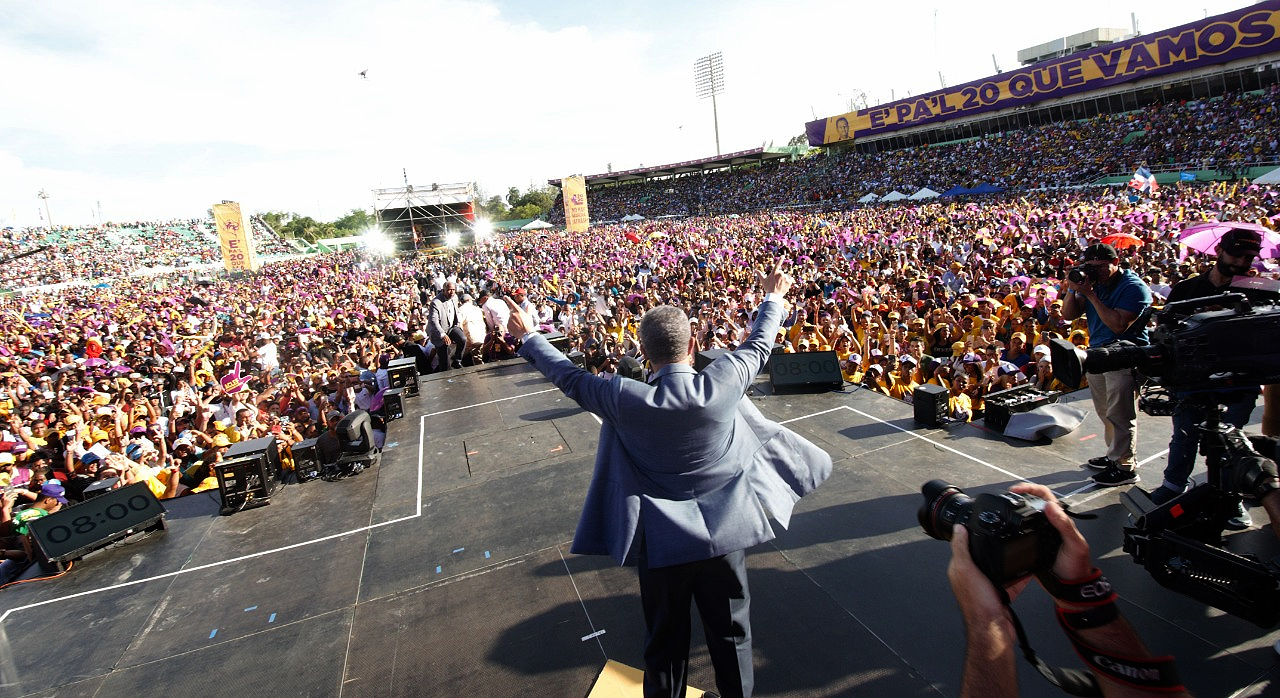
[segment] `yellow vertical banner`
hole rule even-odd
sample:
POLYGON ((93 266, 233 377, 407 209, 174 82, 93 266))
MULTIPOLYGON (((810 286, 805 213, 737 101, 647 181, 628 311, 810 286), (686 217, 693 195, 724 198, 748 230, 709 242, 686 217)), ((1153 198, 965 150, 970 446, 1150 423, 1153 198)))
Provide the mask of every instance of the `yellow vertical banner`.
POLYGON ((225 268, 229 271, 254 271, 258 265, 252 242, 252 234, 242 215, 239 204, 234 202, 226 202, 212 206, 225 268))
POLYGON ((585 179, 580 175, 565 177, 562 182, 562 191, 565 211, 566 229, 572 232, 585 232, 589 226, 589 217, 585 179))

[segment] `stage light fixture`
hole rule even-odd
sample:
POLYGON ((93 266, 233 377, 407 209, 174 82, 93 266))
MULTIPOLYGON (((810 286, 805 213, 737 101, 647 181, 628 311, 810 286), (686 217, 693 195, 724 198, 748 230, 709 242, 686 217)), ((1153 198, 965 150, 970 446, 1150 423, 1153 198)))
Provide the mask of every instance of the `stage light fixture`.
POLYGON ((381 231, 376 228, 371 228, 366 231, 362 237, 362 243, 364 247, 372 253, 383 256, 388 256, 394 253, 395 249, 394 242, 381 231))
POLYGON ((459 245, 461 238, 459 233, 455 232, 448 232, 444 237, 446 245, 451 248, 456 247, 459 245))
POLYGON ((479 242, 493 234, 493 225, 491 221, 484 219, 478 219, 473 228, 475 240, 479 242))

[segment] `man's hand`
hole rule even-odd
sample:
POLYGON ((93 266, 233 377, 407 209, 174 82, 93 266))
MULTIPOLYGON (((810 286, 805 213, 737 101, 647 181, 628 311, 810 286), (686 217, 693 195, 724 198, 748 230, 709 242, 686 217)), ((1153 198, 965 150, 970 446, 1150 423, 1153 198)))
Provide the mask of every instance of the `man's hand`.
POLYGON ((1045 486, 1033 483, 1019 483, 1009 488, 1011 492, 1033 495, 1046 501, 1045 515, 1049 522, 1059 533, 1062 539, 1062 544, 1052 569, 1054 575, 1063 580, 1081 579, 1090 573, 1093 567, 1090 557, 1088 544, 1076 526, 1057 501, 1055 495, 1045 486))
POLYGON ((507 305, 510 312, 507 323, 507 330, 514 338, 518 339, 531 332, 535 331, 537 327, 531 317, 516 304, 511 299, 509 296, 504 296, 503 300, 507 305))
MULTIPOLYGON (((958 523, 954 527, 951 541, 952 557, 947 570, 948 579, 959 604, 967 624, 1007 621, 1003 603, 996 588, 974 563, 969 551, 969 539, 967 529, 958 523)), ((1032 579, 1028 576, 1007 586, 1006 591, 1011 601, 1016 598, 1032 579)))
POLYGON ((785 258, 779 257, 773 270, 766 276, 760 279, 759 283, 766 294, 773 293, 784 295, 788 292, 794 283, 794 279, 782 270, 785 258))

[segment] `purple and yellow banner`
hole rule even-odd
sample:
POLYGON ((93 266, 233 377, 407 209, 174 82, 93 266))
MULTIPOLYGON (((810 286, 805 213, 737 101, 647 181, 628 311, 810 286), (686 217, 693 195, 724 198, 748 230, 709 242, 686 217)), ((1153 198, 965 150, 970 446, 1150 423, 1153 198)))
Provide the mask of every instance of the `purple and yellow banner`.
POLYGON ((806 123, 806 133, 810 146, 830 144, 919 125, 1029 104, 1155 76, 1186 71, 1280 50, 1280 0, 1266 0, 1247 7, 1179 27, 1102 46, 980 80, 914 97, 806 123))
POLYGON ((229 271, 247 271, 256 270, 259 265, 252 244, 252 231, 245 223, 238 203, 225 202, 220 204, 215 204, 212 208, 214 215, 225 268, 229 271))
POLYGON ((562 187, 566 224, 566 230, 573 232, 585 232, 589 226, 589 217, 585 179, 581 174, 563 178, 562 187))

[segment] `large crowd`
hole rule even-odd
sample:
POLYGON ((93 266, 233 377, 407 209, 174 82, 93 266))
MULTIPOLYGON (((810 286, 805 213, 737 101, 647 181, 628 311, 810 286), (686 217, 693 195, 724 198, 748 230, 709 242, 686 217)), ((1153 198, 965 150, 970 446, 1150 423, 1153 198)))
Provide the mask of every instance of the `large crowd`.
MULTIPOLYGON (((288 468, 291 444, 315 437, 332 445, 336 422, 356 409, 379 410, 391 359, 413 357, 422 373, 513 358, 518 339, 506 334, 507 296, 534 313, 546 330, 564 333, 568 349, 591 371, 617 371, 627 356, 644 362, 636 335, 639 318, 658 304, 676 304, 688 313, 700 349, 732 348, 745 338, 762 295, 757 276, 780 256, 791 261, 793 308, 776 340, 783 351, 834 350, 848 381, 905 400, 917 384, 937 383, 968 406, 967 417, 981 417, 984 395, 1022 383, 1059 389, 1044 346, 1054 337, 1086 346, 1089 332, 1083 320, 1066 320, 1057 296, 1063 277, 1085 247, 1109 234, 1131 234, 1137 243, 1121 250, 1121 265, 1138 273, 1159 299, 1176 282, 1203 271, 1211 259, 1179 248, 1175 235, 1195 220, 1233 220, 1278 227, 1280 190, 1239 181, 1166 187, 1151 197, 1124 189, 1024 190, 975 201, 948 199, 916 204, 800 210, 771 208, 823 191, 842 197, 871 188, 988 180, 1025 187, 1056 180, 1052 172, 1106 172, 1130 162, 1136 151, 1093 147, 1145 127, 1136 155, 1207 160, 1276 154, 1274 93, 1224 99, 1212 116, 1201 104, 1185 104, 970 143, 867 157, 853 155, 632 187, 627 202, 693 195, 721 214, 593 226, 587 233, 530 231, 492 238, 438 258, 375 259, 348 251, 274 262, 254 274, 200 280, 130 276, 136 267, 217 258, 206 220, 124 225, 90 231, 6 231, 0 250, 9 255, 53 244, 56 248, 4 265, 0 281, 27 287, 85 276, 103 284, 29 291, 0 298, 0 481, 5 486, 3 535, 22 531, 14 512, 77 498, 99 481, 144 482, 161 498, 216 488, 213 466, 233 443, 273 434, 288 468)), ((12 538, 7 556, 23 556, 12 538)))
MULTIPOLYGON (((0 230, 0 259, 9 260, 0 266, 0 288, 16 288, 56 284, 74 280, 106 281, 143 269, 168 268, 194 268, 219 263, 222 256, 212 220, 182 220, 109 223, 91 227, 7 228, 0 230)), ((290 244, 254 218, 252 224, 257 253, 262 256, 284 255, 298 252, 290 244)))
MULTIPOLYGON (((895 190, 910 194, 926 187, 940 193, 956 186, 971 187, 985 183, 1008 189, 1038 189, 1086 184, 1107 175, 1132 172, 1139 163, 1149 163, 1152 167, 1228 174, 1280 159, 1280 88, 1274 86, 1265 91, 1228 94, 1220 98, 1157 104, 1138 110, 1012 130, 959 142, 914 147, 869 154, 848 151, 832 155, 821 154, 785 162, 604 187, 590 191, 589 202, 592 219, 609 221, 632 215, 647 217, 742 213, 773 207, 852 201, 870 192, 881 196, 895 190)), ((560 204, 550 214, 551 223, 564 223, 560 204)))

